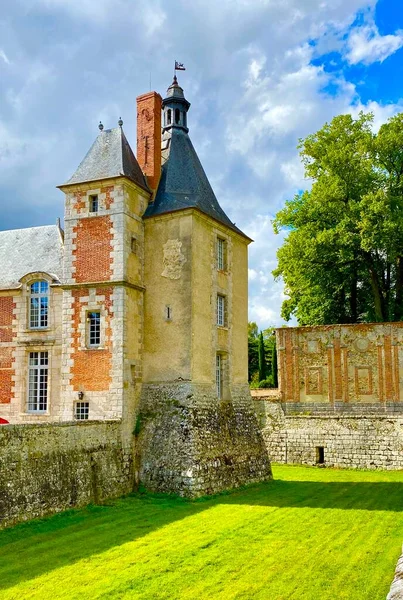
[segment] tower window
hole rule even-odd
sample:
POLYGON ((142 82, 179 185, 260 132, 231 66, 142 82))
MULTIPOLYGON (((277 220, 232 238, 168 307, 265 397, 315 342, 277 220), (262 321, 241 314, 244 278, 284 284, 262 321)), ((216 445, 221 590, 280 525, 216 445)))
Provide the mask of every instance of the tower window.
POLYGON ((172 114, 171 109, 168 109, 167 114, 167 125, 170 125, 172 121, 172 114))
POLYGON ((180 123, 180 111, 177 107, 175 110, 175 123, 178 124, 180 123))
POLYGON ((87 329, 88 337, 87 335, 88 343, 88 347, 93 348, 99 347, 101 342, 100 313, 99 311, 92 311, 87 313, 87 319, 88 331, 87 329))
POLYGON ((45 412, 47 409, 48 387, 48 352, 31 352, 29 355, 29 372, 28 395, 28 411, 38 413, 45 412))
POLYGON ((135 254, 137 254, 137 241, 136 237, 133 236, 131 239, 131 252, 135 254))
POLYGON ((217 265, 217 269, 220 270, 225 270, 225 257, 226 243, 224 239, 218 238, 217 239, 216 253, 217 265))
POLYGON ((36 281, 30 285, 29 325, 31 329, 39 329, 48 327, 49 288, 48 282, 44 281, 36 281))
POLYGON ((166 305, 165 310, 166 321, 167 320, 169 321, 172 320, 172 307, 170 305, 166 305))
POLYGON ((217 397, 220 398, 222 397, 222 387, 223 382, 222 371, 222 357, 219 353, 216 356, 216 389, 217 397))
POLYGON ((98 195, 91 195, 89 201, 89 205, 90 203, 89 209, 91 213, 95 213, 98 212, 99 206, 98 195))
POLYGON ((226 300, 225 296, 221 295, 217 295, 217 326, 225 326, 225 300, 226 300))

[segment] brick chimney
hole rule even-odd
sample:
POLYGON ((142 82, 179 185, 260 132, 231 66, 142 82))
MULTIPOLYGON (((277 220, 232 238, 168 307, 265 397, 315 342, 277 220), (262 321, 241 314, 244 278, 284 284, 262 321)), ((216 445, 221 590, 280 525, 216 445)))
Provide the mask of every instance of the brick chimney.
POLYGON ((137 97, 137 160, 142 170, 146 175, 149 186, 154 190, 157 188, 161 171, 161 121, 162 99, 158 93, 154 92, 150 92, 137 97))

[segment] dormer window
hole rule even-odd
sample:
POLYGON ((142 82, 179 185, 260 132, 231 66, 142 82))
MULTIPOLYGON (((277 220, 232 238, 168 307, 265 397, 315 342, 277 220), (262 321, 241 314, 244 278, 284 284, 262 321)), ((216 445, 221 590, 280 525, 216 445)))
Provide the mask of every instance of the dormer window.
POLYGON ((36 281, 30 285, 29 314, 29 325, 31 329, 40 329, 49 327, 48 326, 49 296, 49 284, 45 281, 36 281))
POLYGON ((98 195, 91 195, 89 199, 89 212, 93 213, 97 213, 99 208, 99 206, 98 195))

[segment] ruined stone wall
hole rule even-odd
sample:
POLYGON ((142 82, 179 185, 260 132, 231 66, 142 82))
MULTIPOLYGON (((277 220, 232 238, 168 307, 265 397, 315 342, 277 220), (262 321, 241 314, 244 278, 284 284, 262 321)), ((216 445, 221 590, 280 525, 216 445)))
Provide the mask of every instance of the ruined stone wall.
POLYGON ((7 425, 0 427, 0 527, 52 513, 119 496, 133 490, 132 435, 123 435, 120 422, 87 422, 77 423, 26 425, 7 425))
POLYGON ((403 414, 395 413, 365 412, 362 407, 356 407, 348 413, 324 411, 286 412, 287 405, 260 398, 254 398, 254 405, 268 452, 271 461, 287 464, 301 464, 314 465, 321 461, 319 448, 323 448, 323 458, 325 466, 370 469, 403 469, 403 414))

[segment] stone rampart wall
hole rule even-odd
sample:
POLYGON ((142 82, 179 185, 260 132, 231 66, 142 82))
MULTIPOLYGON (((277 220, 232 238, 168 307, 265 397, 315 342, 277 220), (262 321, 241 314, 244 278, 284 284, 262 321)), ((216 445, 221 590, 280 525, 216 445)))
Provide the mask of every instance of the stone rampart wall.
POLYGON ((131 440, 129 435, 123 436, 120 422, 87 422, 79 423, 28 425, 6 425, 0 427, 0 527, 67 509, 84 505, 129 493, 133 488, 133 472, 131 440))
POLYGON ((324 412, 313 414, 309 411, 296 413, 285 412, 282 404, 255 398, 254 403, 271 462, 314 465, 321 461, 319 448, 323 448, 323 457, 325 466, 370 469, 403 469, 403 416, 391 411, 389 414, 367 413, 357 406, 349 414, 324 412))

